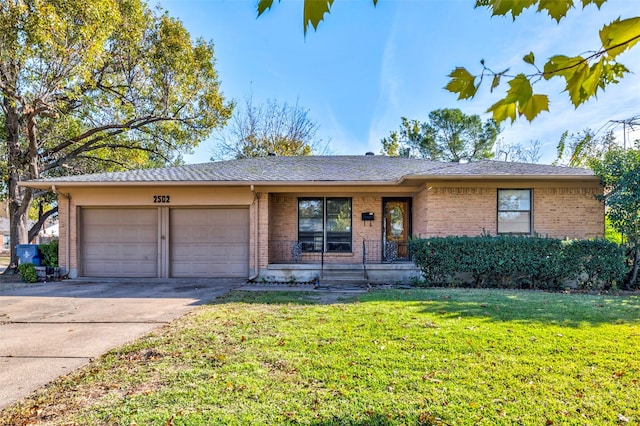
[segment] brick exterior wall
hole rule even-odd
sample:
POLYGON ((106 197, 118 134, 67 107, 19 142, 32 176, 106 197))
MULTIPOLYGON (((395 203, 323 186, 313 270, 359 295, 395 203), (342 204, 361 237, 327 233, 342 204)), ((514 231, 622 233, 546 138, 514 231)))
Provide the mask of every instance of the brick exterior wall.
MULTIPOLYGON (((604 237, 604 205, 595 199, 595 195, 603 191, 598 184, 577 183, 574 187, 564 182, 560 187, 548 183, 524 184, 485 183, 475 186, 433 185, 415 194, 412 200, 412 235, 422 237, 459 235, 476 236, 484 233, 497 234, 497 189, 510 188, 532 189, 533 205, 533 231, 538 235, 559 238, 583 238, 604 237)), ((362 240, 367 241, 368 259, 381 257, 383 214, 382 209, 383 197, 378 195, 358 195, 340 194, 352 197, 352 253, 325 253, 325 262, 344 263, 360 263, 362 259, 362 240), (363 222, 360 214, 364 212, 375 212, 375 221, 363 222)), ((297 194, 269 194, 268 224, 261 220, 260 227, 269 226, 268 240, 273 243, 280 241, 289 243, 297 240, 297 194)), ((264 268, 275 257, 275 246, 268 255, 261 239, 260 268, 264 268)), ((288 245, 283 249, 288 250, 288 245)))
POLYGON ((604 236, 604 204, 595 199, 595 195, 602 194, 602 189, 598 187, 585 188, 567 187, 557 188, 538 188, 533 190, 533 204, 534 230, 538 235, 562 238, 592 238, 604 236))
POLYGON ((431 187, 422 191, 414 197, 413 235, 420 237, 459 235, 477 236, 483 233, 483 231, 494 233, 496 227, 497 189, 484 187, 431 187))
POLYGON ((258 248, 259 252, 258 257, 258 271, 266 267, 269 262, 269 236, 271 220, 270 214, 271 210, 271 198, 269 194, 265 193, 258 193, 257 197, 259 207, 258 212, 258 248))
POLYGON ((604 236, 604 205, 595 199, 595 195, 602 193, 602 188, 597 184, 578 184, 571 186, 566 183, 556 186, 540 183, 530 184, 513 184, 506 186, 502 184, 471 186, 431 186, 414 196, 414 235, 424 237, 458 235, 476 236, 486 232, 493 235, 497 234, 497 192, 499 188, 513 188, 532 189, 533 205, 533 232, 539 235, 560 238, 591 238, 604 236))
POLYGON ((73 200, 61 195, 58 198, 58 211, 59 233, 59 265, 69 273, 71 277, 75 277, 78 271, 78 257, 77 252, 78 242, 76 206, 73 200), (70 243, 67 249, 68 242, 70 243))

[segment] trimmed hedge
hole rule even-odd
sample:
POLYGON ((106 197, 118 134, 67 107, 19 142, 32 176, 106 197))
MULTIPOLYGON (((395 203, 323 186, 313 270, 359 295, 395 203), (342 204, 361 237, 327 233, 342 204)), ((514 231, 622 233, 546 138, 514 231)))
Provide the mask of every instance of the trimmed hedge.
POLYGON ((617 244, 604 240, 584 240, 566 241, 552 238, 507 236, 488 236, 468 237, 440 237, 424 239, 411 239, 409 247, 412 258, 421 271, 427 285, 455 285, 462 286, 557 290, 567 286, 571 281, 584 288, 609 288, 623 281, 626 271, 624 252, 617 244))

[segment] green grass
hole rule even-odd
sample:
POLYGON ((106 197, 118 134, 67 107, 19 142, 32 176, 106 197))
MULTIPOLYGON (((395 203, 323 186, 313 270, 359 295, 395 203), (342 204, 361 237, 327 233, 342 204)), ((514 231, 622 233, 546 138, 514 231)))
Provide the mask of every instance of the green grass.
POLYGON ((379 425, 492 424, 558 425, 563 424, 636 424, 640 423, 640 299, 637 295, 605 296, 491 290, 433 289, 375 292, 347 302, 324 305, 316 304, 314 295, 302 293, 232 293, 214 305, 204 307, 138 342, 113 352, 22 403, 4 411, 0 423, 19 424, 30 421, 51 424, 186 425, 239 424, 379 425))

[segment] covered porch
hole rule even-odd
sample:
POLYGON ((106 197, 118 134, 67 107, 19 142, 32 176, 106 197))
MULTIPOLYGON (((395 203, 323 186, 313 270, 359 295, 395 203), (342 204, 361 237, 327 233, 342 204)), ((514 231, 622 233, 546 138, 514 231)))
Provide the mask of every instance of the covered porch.
POLYGON ((408 282, 412 277, 418 276, 419 272, 409 257, 408 243, 412 228, 412 207, 413 197, 405 193, 358 193, 354 191, 330 191, 326 189, 320 194, 303 191, 292 193, 269 193, 266 212, 268 217, 268 235, 261 248, 261 266, 258 281, 293 282, 305 282, 384 283, 408 282))

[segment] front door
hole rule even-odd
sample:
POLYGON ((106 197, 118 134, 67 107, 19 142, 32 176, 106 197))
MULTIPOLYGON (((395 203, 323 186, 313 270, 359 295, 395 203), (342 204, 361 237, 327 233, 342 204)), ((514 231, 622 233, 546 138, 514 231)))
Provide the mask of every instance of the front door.
POLYGON ((410 208, 410 199, 405 198, 399 199, 383 199, 383 205, 384 211, 383 260, 387 261, 402 260, 409 260, 408 244, 410 233, 410 225, 411 221, 410 208))

